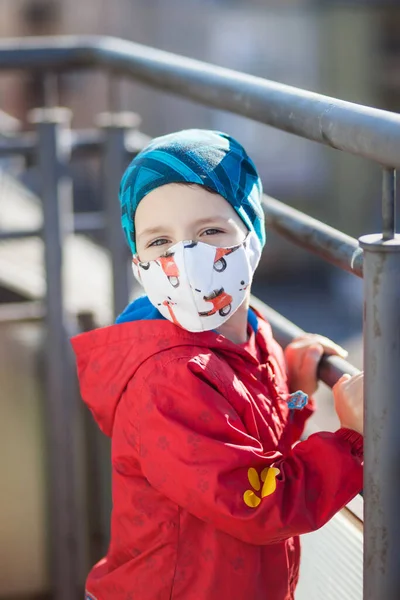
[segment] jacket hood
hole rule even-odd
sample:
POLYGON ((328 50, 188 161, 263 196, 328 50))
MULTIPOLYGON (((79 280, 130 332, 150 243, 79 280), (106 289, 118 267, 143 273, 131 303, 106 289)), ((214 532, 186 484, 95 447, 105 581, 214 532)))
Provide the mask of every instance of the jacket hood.
MULTIPOLYGON (((117 324, 78 335, 70 339, 76 357, 81 396, 91 411, 101 430, 108 436, 112 435, 115 412, 119 402, 129 382, 143 363, 153 356, 178 346, 193 346, 246 357, 247 361, 253 358, 239 345, 235 344, 223 336, 213 331, 194 333, 181 329, 161 316, 145 296, 131 303, 117 319, 117 324)), ((258 327, 258 318, 253 310, 249 310, 249 323, 255 332, 258 327)))

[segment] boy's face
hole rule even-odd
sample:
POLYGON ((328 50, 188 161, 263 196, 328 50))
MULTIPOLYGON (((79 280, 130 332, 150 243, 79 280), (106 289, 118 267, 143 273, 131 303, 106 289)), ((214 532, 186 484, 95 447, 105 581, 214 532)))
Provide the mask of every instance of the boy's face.
POLYGON ((142 199, 136 211, 135 218, 135 225, 137 253, 142 263, 154 260, 164 253, 173 245, 184 240, 201 241, 217 247, 227 247, 242 243, 248 232, 247 228, 230 204, 221 196, 210 192, 202 186, 171 183, 155 189, 142 199))

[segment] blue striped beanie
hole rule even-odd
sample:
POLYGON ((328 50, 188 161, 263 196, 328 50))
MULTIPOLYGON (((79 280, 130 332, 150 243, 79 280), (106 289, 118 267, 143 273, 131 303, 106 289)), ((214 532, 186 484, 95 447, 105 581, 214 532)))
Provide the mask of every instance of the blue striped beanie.
POLYGON ((264 215, 261 203, 262 195, 262 184, 254 164, 242 146, 234 139, 226 134, 214 131, 192 129, 166 135, 155 139, 132 160, 121 181, 120 196, 123 229, 132 254, 136 253, 134 218, 139 203, 148 193, 157 188, 170 183, 183 183, 203 185, 218 193, 228 201, 248 228, 256 234, 262 246, 265 244, 265 236, 264 215))

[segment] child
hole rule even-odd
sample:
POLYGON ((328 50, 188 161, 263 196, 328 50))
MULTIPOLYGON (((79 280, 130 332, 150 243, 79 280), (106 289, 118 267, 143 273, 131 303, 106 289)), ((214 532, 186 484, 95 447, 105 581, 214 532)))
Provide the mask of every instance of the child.
POLYGON ((133 160, 121 183, 122 225, 133 256, 133 272, 148 294, 129 305, 113 326, 83 334, 74 339, 82 395, 103 432, 112 438, 113 505, 110 544, 107 557, 94 567, 87 581, 87 599, 107 600, 293 600, 299 571, 299 535, 319 529, 362 489, 362 376, 344 376, 334 388, 336 408, 342 427, 335 433, 321 432, 299 442, 306 420, 314 410, 310 397, 317 388, 316 370, 323 353, 343 355, 343 350, 324 337, 307 335, 290 344, 285 354, 273 338, 269 324, 249 305, 250 287, 265 241, 261 183, 255 167, 241 145, 226 134, 192 129, 158 138, 133 160))

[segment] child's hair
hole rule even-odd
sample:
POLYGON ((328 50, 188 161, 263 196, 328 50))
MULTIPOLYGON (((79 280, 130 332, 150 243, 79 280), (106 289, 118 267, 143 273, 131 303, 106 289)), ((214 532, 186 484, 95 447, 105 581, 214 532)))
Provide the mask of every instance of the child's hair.
POLYGON ((256 168, 244 149, 236 140, 224 133, 205 130, 185 130, 155 139, 140 153, 131 162, 122 179, 120 189, 120 198, 122 213, 122 225, 132 254, 136 254, 134 217, 138 204, 150 191, 169 183, 197 184, 225 198, 231 205, 251 232, 256 234, 262 246, 265 244, 265 236, 264 215, 261 202, 262 196, 262 184, 256 168))

